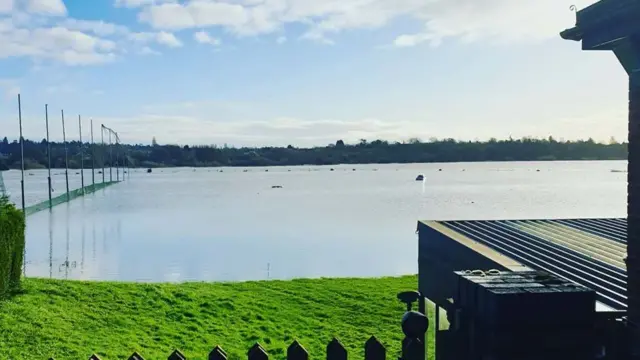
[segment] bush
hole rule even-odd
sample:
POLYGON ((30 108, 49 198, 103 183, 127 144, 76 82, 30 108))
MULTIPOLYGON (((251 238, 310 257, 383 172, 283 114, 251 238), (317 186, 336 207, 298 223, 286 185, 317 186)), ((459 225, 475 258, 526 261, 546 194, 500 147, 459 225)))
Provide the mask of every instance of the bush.
POLYGON ((4 297, 12 291, 17 290, 20 286, 23 261, 23 255, 25 244, 25 219, 23 213, 10 203, 6 197, 0 197, 0 296, 4 297))

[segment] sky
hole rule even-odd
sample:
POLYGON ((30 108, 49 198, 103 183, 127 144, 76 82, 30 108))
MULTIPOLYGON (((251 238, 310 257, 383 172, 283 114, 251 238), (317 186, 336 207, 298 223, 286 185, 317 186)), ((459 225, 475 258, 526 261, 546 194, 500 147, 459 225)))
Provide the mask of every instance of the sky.
POLYGON ((323 146, 341 139, 347 142, 381 139, 392 141, 438 138, 468 140, 532 136, 565 139, 626 140, 628 77, 611 52, 582 52, 579 43, 560 39, 559 32, 576 24, 570 5, 585 8, 595 0, 49 0, 0 0, 0 137, 19 138, 17 94, 21 99, 24 138, 39 140, 45 137, 45 104, 48 104, 51 140, 62 139, 61 109, 65 115, 67 139, 78 139, 80 121, 84 139, 90 139, 90 124, 93 119, 95 141, 100 140, 100 123, 117 131, 123 142, 149 144, 154 136, 160 144, 226 144, 236 146, 323 146))

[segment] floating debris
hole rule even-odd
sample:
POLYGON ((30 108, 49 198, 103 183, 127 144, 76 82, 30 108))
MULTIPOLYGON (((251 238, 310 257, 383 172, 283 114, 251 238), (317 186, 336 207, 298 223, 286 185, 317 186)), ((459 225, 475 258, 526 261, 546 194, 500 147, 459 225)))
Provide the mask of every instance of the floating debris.
POLYGON ((330 171, 334 171, 333 167, 332 169, 331 167, 330 171))
POLYGON ((441 172, 443 170, 441 168, 437 171, 441 172))
POLYGON ((354 169, 353 167, 352 171, 356 171, 355 167, 354 169))
POLYGON ((152 169, 150 167, 148 170, 147 168, 147 173, 152 173, 152 169))
POLYGON ((424 179, 424 175, 421 174, 416 177, 416 181, 423 181, 424 179))
POLYGON ((283 188, 282 186, 278 185, 274 185, 273 184, 272 189, 276 189, 283 188))

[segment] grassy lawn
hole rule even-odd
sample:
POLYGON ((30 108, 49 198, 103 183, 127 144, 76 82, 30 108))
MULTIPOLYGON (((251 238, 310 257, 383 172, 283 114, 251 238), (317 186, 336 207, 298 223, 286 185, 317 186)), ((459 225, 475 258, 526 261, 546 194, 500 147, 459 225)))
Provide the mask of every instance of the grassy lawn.
POLYGON ((190 359, 206 359, 209 351, 216 345, 220 345, 232 359, 246 359, 246 350, 257 341, 266 349, 272 359, 284 359, 287 346, 296 338, 309 351, 311 359, 324 359, 326 345, 335 335, 348 349, 350 358, 363 358, 363 344, 373 334, 387 347, 387 359, 397 359, 402 337, 400 320, 405 308, 396 298, 397 292, 417 289, 417 276, 393 278, 369 279, 328 279, 260 282, 157 284, 89 282, 31 279, 24 280, 24 293, 0 303, 0 351, 2 358, 35 360, 53 357, 57 360, 87 359, 95 351, 103 360, 125 359, 134 351, 138 351, 147 359, 164 359, 177 347, 190 359))

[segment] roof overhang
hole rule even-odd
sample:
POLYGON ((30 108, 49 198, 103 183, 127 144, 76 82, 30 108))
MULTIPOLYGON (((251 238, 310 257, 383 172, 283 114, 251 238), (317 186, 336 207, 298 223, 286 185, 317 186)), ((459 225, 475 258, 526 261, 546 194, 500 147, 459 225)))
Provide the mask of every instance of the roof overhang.
POLYGON ((575 27, 563 31, 560 35, 564 40, 581 41, 583 50, 606 50, 613 51, 629 75, 634 70, 640 69, 640 13, 640 0, 602 0, 577 12, 575 27))

